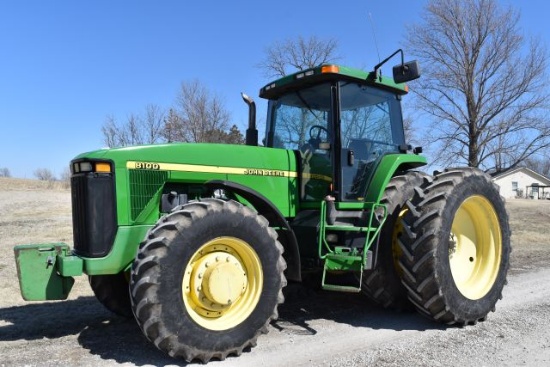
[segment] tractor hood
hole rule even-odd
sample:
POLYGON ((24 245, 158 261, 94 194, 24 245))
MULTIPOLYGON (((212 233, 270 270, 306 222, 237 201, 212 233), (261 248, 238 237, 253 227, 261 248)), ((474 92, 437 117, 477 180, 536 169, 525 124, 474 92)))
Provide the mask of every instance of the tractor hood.
POLYGON ((189 199, 200 197, 205 183, 212 180, 220 180, 232 182, 248 187, 264 196, 279 208, 285 216, 293 216, 296 198, 288 192, 297 185, 298 177, 296 155, 294 151, 290 150, 241 145, 217 144, 174 143, 99 150, 81 154, 72 161, 73 176, 83 172, 92 172, 94 178, 107 174, 115 180, 118 220, 118 224, 146 224, 157 218, 158 201, 163 193, 173 191, 189 193, 189 199))
MULTIPOLYGON (((235 174, 248 174, 244 171, 253 170, 296 171, 296 164, 293 152, 280 149, 240 145, 194 143, 173 143, 169 144, 149 145, 97 150, 78 155, 75 160, 89 159, 94 160, 109 160, 113 162, 117 170, 122 168, 156 170, 174 170, 192 172, 222 173, 235 174)), ((269 176, 269 171, 264 173, 269 176)), ((257 175, 263 175, 259 171, 257 175)))

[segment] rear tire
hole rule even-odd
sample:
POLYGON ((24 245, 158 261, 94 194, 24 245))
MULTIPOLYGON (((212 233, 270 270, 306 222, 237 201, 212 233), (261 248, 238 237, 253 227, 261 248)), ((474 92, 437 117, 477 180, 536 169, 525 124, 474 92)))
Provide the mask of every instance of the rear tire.
POLYGON ((397 263, 400 253, 397 239, 402 230, 401 220, 406 210, 406 201, 412 199, 415 192, 423 183, 427 175, 423 173, 411 171, 401 175, 393 177, 386 188, 380 203, 385 204, 387 209, 387 218, 381 231, 378 246, 377 260, 374 269, 364 270, 361 287, 363 293, 371 300, 382 307, 400 310, 412 309, 412 305, 407 298, 407 291, 402 284, 397 263))
POLYGON ((234 201, 224 201, 216 199, 204 199, 177 208, 171 213, 163 217, 149 232, 146 239, 141 245, 132 269, 131 280, 132 307, 138 323, 147 338, 161 350, 173 357, 181 357, 188 361, 198 359, 205 363, 212 358, 225 359, 228 354, 241 354, 244 348, 255 346, 259 333, 266 333, 269 322, 277 317, 277 305, 283 302, 282 288, 287 284, 283 273, 286 267, 282 255, 283 247, 277 240, 277 233, 268 226, 267 220, 248 208, 234 201))
POLYGON ((112 312, 120 316, 130 318, 133 316, 131 308, 128 277, 125 271, 120 273, 111 275, 97 275, 89 276, 89 283, 98 301, 106 308, 112 312))
POLYGON ((490 177, 478 169, 465 168, 448 170, 434 177, 433 182, 425 188, 416 201, 416 206, 411 205, 407 214, 404 218, 405 228, 400 243, 402 254, 399 263, 403 272, 403 283, 408 290, 409 297, 420 313, 440 322, 459 325, 470 324, 485 320, 489 312, 494 311, 496 302, 502 298, 502 290, 506 282, 506 277, 509 266, 510 244, 510 231, 504 203, 490 177))

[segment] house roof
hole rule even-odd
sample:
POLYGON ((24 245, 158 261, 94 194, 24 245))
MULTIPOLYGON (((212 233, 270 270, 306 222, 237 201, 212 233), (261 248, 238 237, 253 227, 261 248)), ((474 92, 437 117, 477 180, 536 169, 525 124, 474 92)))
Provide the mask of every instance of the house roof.
POLYGON ((510 175, 515 174, 513 173, 523 172, 539 180, 540 181, 545 183, 550 186, 550 178, 549 178, 534 171, 533 170, 526 167, 520 167, 516 168, 494 176, 493 177, 494 181, 510 175))

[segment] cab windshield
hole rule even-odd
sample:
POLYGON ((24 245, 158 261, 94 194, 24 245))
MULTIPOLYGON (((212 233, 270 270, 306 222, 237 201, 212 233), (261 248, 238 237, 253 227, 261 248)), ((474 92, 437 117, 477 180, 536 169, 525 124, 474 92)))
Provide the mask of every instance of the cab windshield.
POLYGON ((269 101, 269 116, 267 136, 267 146, 294 150, 298 150, 308 143, 313 132, 314 136, 318 131, 311 131, 322 129, 325 134, 330 128, 329 124, 331 109, 330 84, 322 84, 313 87, 292 92, 285 95, 276 100, 269 101), (319 126, 319 128, 314 128, 314 126, 319 126))

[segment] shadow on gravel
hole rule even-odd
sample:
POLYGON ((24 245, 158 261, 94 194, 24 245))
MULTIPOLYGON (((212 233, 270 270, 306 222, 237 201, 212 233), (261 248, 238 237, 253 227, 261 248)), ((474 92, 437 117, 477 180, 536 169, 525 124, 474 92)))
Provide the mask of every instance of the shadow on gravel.
POLYGON ((278 330, 291 334, 304 335, 314 335, 318 332, 311 327, 307 321, 321 319, 325 319, 347 324, 356 327, 361 327, 373 329, 384 329, 400 331, 405 330, 415 330, 419 331, 430 330, 445 330, 446 326, 424 318, 415 311, 402 311, 386 310, 374 305, 368 301, 366 297, 360 294, 334 292, 311 289, 298 284, 289 284, 285 290, 285 303, 279 307, 279 319, 271 324, 278 330))
MULTIPOLYGON (((97 355, 104 360, 113 360, 119 363, 132 363, 139 366, 146 365, 186 365, 185 361, 175 360, 166 356, 147 341, 134 320, 115 316, 106 310, 92 297, 81 297, 75 300, 29 304, 21 306, 0 309, 0 321, 8 325, 0 326, 0 341, 52 339, 75 335, 79 343, 93 355, 97 355)), ((442 329, 446 327, 425 319, 415 312, 399 312, 384 310, 370 304, 362 295, 356 294, 329 292, 307 288, 298 284, 290 284, 285 291, 285 303, 279 306, 279 320, 272 322, 272 327, 285 334, 298 335, 314 335, 318 332, 310 325, 310 321, 324 319, 353 326, 374 329, 409 330, 427 330, 442 329)))
POLYGON ((74 300, 42 303, 31 303, 21 306, 0 309, 0 321, 9 324, 0 327, 0 343, 4 341, 52 339, 57 339, 72 335, 77 336, 78 343, 91 354, 100 356, 103 360, 113 360, 120 363, 132 363, 136 365, 185 365, 184 361, 175 360, 167 356, 155 348, 144 336, 134 320, 116 316, 103 308, 94 297, 80 297, 74 300))
POLYGON ((98 311, 98 304, 94 297, 81 297, 75 300, 34 303, 29 303, 22 306, 18 306, 0 309, 0 319, 9 325, 0 326, 0 341, 31 340, 46 338, 54 339, 70 335, 74 335, 79 333, 91 324, 102 322, 105 318, 105 313, 98 311))

